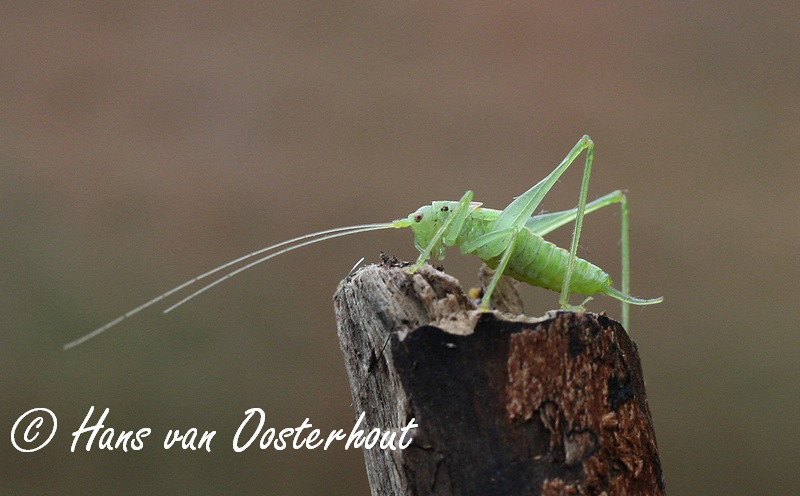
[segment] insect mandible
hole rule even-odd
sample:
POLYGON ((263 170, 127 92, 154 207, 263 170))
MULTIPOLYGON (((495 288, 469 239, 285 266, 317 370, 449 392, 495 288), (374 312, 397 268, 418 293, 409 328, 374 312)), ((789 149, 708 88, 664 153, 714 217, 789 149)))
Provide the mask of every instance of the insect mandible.
POLYGON ((491 296, 501 276, 508 275, 520 281, 561 292, 560 304, 563 309, 580 310, 584 307, 568 304, 570 292, 584 295, 605 294, 622 302, 622 324, 627 330, 629 321, 629 304, 646 305, 662 302, 664 298, 642 299, 630 296, 629 211, 626 194, 619 190, 586 203, 595 145, 585 134, 555 169, 538 183, 516 198, 502 211, 480 207, 480 203, 472 203, 473 191, 467 191, 459 201, 435 201, 418 209, 406 217, 387 223, 365 224, 330 229, 293 238, 253 252, 228 262, 189 280, 133 309, 86 335, 65 345, 65 350, 77 346, 177 292, 225 269, 262 255, 205 285, 164 310, 165 314, 220 283, 251 267, 298 248, 329 239, 369 231, 394 228, 412 228, 415 245, 420 252, 417 261, 407 269, 411 273, 415 272, 432 256, 443 258, 446 246, 459 246, 462 253, 475 255, 496 271, 483 293, 479 308, 484 311, 488 310, 491 296), (597 266, 575 256, 585 214, 618 202, 621 208, 621 289, 613 288, 610 276, 597 266), (544 197, 566 170, 585 149, 586 156, 578 203, 575 209, 537 215, 533 215, 544 197), (569 252, 545 240, 542 236, 574 220, 575 225, 569 252))

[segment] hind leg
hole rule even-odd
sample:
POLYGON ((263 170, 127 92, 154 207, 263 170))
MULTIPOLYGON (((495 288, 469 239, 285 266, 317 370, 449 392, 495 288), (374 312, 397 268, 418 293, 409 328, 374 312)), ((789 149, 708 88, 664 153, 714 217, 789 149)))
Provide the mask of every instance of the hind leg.
POLYGON ((590 176, 593 162, 594 148, 593 142, 587 136, 586 156, 577 209, 575 219, 575 225, 570 250, 570 258, 562 286, 560 302, 562 308, 569 309, 580 308, 569 305, 569 290, 571 279, 575 264, 577 260, 576 254, 586 208, 586 200, 588 192, 590 176))
MULTIPOLYGON (((586 204, 583 215, 615 203, 619 203, 621 210, 621 231, 620 235, 621 257, 621 288, 623 293, 630 295, 630 272, 629 209, 626 192, 617 190, 586 204)), ((526 222, 526 227, 536 234, 543 236, 564 225, 576 219, 579 208, 545 214, 533 217, 526 222)), ((621 321, 624 327, 628 329, 629 313, 629 302, 621 301, 621 321)))

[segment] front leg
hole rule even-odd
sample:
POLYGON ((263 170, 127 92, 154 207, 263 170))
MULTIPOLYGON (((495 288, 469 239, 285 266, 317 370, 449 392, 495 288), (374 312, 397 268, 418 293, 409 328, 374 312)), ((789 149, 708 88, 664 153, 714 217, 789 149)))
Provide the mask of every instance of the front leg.
POLYGON ((430 257, 431 252, 442 237, 446 234, 445 240, 455 239, 458 233, 456 230, 460 231, 469 212, 470 203, 473 197, 473 191, 467 191, 462 197, 454 210, 436 231, 420 254, 415 264, 406 271, 411 274, 415 273, 430 257))

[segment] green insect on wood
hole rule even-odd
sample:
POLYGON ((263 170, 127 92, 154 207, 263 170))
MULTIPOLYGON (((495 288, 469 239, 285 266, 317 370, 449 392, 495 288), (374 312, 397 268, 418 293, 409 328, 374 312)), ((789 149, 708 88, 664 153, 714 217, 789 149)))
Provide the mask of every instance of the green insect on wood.
POLYGON ((622 302, 622 324, 627 330, 629 321, 629 304, 646 305, 662 302, 663 298, 643 299, 630 296, 629 210, 625 192, 615 191, 591 202, 586 202, 595 146, 589 136, 583 136, 556 168, 538 183, 516 198, 503 211, 481 208, 481 204, 472 202, 473 192, 468 190, 459 201, 436 201, 420 208, 406 217, 392 222, 341 227, 304 235, 252 252, 195 277, 133 309, 86 335, 65 345, 65 350, 87 341, 133 315, 210 276, 260 255, 264 256, 245 264, 207 284, 166 309, 167 313, 220 283, 247 269, 292 250, 328 239, 369 231, 394 228, 412 228, 415 245, 420 252, 418 259, 408 270, 412 274, 433 256, 443 258, 446 246, 459 246, 462 253, 476 255, 496 272, 484 292, 479 309, 488 311, 491 295, 501 276, 506 275, 529 284, 561 292, 560 306, 569 310, 583 310, 582 306, 571 305, 568 298, 571 293, 584 295, 605 294, 622 302), (576 256, 583 221, 585 214, 618 202, 621 208, 621 250, 622 266, 621 289, 613 288, 610 276, 597 266, 576 256), (578 204, 575 209, 538 215, 532 215, 543 199, 560 177, 585 149, 586 156, 578 204), (572 221, 576 222, 569 252, 543 239, 544 235, 572 221))

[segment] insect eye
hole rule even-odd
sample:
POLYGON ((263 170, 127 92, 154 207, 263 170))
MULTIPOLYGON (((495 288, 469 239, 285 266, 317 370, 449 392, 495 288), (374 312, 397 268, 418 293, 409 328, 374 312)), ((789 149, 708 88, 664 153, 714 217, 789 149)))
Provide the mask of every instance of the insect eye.
POLYGON ((422 220, 423 216, 424 215, 420 213, 416 213, 414 216, 414 221, 418 223, 419 222, 422 220))

